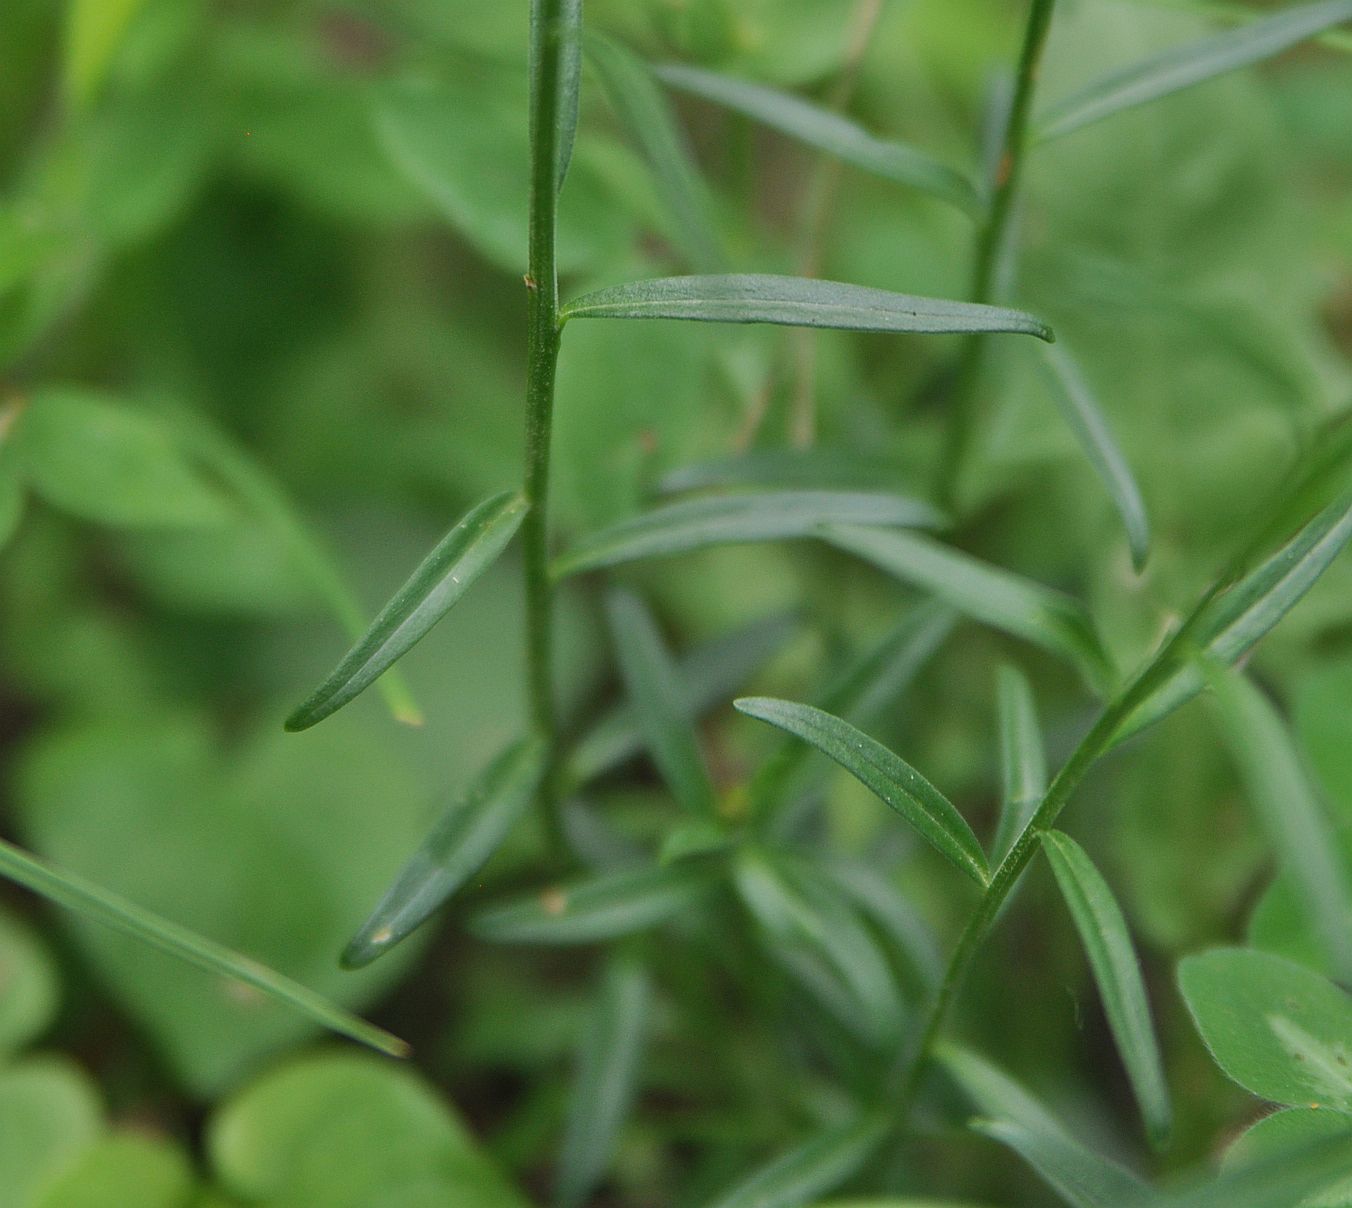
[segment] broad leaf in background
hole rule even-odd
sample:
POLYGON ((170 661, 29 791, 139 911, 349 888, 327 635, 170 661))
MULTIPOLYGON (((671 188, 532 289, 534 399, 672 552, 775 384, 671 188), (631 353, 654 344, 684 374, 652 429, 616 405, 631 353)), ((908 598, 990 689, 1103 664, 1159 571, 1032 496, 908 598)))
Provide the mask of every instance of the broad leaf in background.
POLYGON ((130 23, 146 0, 73 0, 68 6, 63 84, 67 103, 74 109, 87 104, 101 84, 130 23))
POLYGON ((1105 1011, 1153 1145, 1160 1149, 1167 1144, 1172 1127, 1172 1108, 1144 984, 1124 916, 1105 880, 1079 845, 1066 834, 1055 830, 1041 833, 1041 841, 1092 967, 1105 1011))
POLYGON ((1046 791, 1047 783, 1046 756, 1031 687, 1024 673, 1006 663, 999 668, 997 683, 998 715, 1001 778, 1001 805, 998 823, 991 850, 995 861, 1002 860, 1031 820, 1046 791))
POLYGON ((52 1021, 58 1007, 59 987, 56 967, 46 947, 29 927, 7 912, 0 910, 0 1062, 41 1036, 52 1021))
POLYGON ((763 491, 703 496, 667 504, 582 539, 555 561, 551 571, 556 578, 654 557, 664 557, 718 545, 775 541, 815 536, 820 525, 829 523, 887 527, 939 528, 944 518, 934 507, 920 500, 898 495, 817 491, 763 491))
MULTIPOLYGON (((1292 1108, 1272 1112, 1249 1127, 1227 1148, 1222 1165, 1226 1172, 1237 1172, 1256 1163, 1284 1159, 1300 1159, 1301 1151, 1334 1139, 1352 1137, 1352 1118, 1338 1112, 1320 1108, 1292 1108)), ((1344 1175, 1302 1203, 1302 1208, 1343 1208, 1352 1203, 1352 1175, 1344 1175)))
POLYGON ((1340 1185, 1352 1161, 1352 1138, 1342 1134, 1297 1146, 1224 1172, 1215 1179, 1175 1192, 1155 1192, 1126 1203, 1128 1208, 1232 1208, 1241 1204, 1246 1208, 1345 1208, 1345 1202, 1337 1193, 1335 1183, 1340 1185), (1324 1191, 1333 1188, 1334 1199, 1325 1199, 1324 1191))
POLYGON ((105 1125, 97 1088, 87 1074, 63 1057, 42 1056, 0 1067, 0 1186, 6 1207, 27 1208, 47 1186, 78 1162, 82 1153, 97 1140, 105 1125))
POLYGON ((1220 1067, 1235 1081, 1257 1095, 1276 1103, 1304 1107, 1318 1105, 1352 1113, 1352 998, 1323 977, 1284 958, 1250 949, 1217 949, 1186 958, 1179 967, 1179 985, 1203 1040, 1220 1067))
POLYGON ((133 1192, 138 1208, 183 1208, 188 1204, 199 1205, 203 1202, 191 1197, 198 1185, 188 1155, 171 1141, 129 1130, 108 1135, 86 1148, 61 1176, 45 1185, 42 1193, 33 1203, 33 1208, 114 1208, 116 1198, 133 1192))
POLYGON ((646 279, 600 289, 567 302, 561 309, 561 322, 583 318, 683 320, 726 323, 756 323, 875 332, 914 333, 1017 333, 1052 340, 1051 330, 1036 317, 1020 311, 963 302, 913 296, 839 282, 769 274, 732 274, 646 279))
POLYGON ((324 682, 286 719, 285 728, 293 732, 309 728, 349 703, 422 638, 443 618, 477 579, 498 559, 524 520, 528 505, 520 492, 504 492, 477 505, 459 521, 387 603, 361 638, 324 682))

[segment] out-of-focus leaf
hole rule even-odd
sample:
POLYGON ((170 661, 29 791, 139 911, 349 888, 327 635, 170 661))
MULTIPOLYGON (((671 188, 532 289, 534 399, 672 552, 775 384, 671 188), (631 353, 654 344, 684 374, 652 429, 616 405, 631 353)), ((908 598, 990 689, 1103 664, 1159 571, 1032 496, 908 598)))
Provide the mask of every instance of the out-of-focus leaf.
POLYGON ((620 958, 607 965, 581 1050, 569 1107, 567 1129, 559 1160, 558 1201, 562 1208, 570 1208, 583 1202, 602 1178, 611 1159, 618 1135, 636 1093, 641 1057, 649 1025, 651 991, 646 971, 633 961, 620 958))
POLYGON ((120 1208, 129 1193, 134 1194, 138 1208, 184 1208, 198 1203, 192 1196, 196 1182, 190 1161, 184 1153, 167 1141, 131 1132, 123 1132, 103 1138, 84 1151, 71 1168, 44 1188, 43 1193, 33 1203, 33 1208, 120 1208))
POLYGON ((690 66, 671 64, 655 67, 656 75, 668 85, 731 109, 866 172, 911 187, 951 203, 972 215, 980 209, 980 200, 972 182, 956 170, 908 144, 878 138, 845 116, 774 88, 690 66))
POLYGON ((1143 1196, 1127 1203, 1127 1208, 1236 1208, 1291 1208, 1294 1204, 1308 1208, 1343 1208, 1344 1201, 1338 1198, 1326 1199, 1322 1193, 1315 1199, 1306 1199, 1313 1193, 1321 1193, 1337 1180, 1340 1186, 1352 1162, 1352 1140, 1344 1133, 1339 1136, 1317 1140, 1227 1171, 1213 1180, 1184 1190, 1143 1196))
POLYGON ((739 711, 792 733, 826 754, 904 818, 941 854, 983 887, 989 880, 989 870, 983 849, 969 825, 949 800, 936 788, 896 754, 846 722, 811 706, 768 698, 741 698, 733 703, 739 711))
POLYGON ((1124 526, 1134 566, 1139 571, 1147 560, 1150 546, 1149 522, 1139 487, 1108 425, 1093 391, 1080 366, 1063 345, 1049 345, 1042 348, 1043 362, 1052 395, 1069 428, 1104 484, 1124 526))
POLYGON ((1179 967, 1179 984, 1192 1016, 1214 1059, 1231 1078, 1260 1097, 1291 1106, 1321 1105, 1352 1113, 1352 999, 1322 976, 1283 958, 1251 949, 1216 949, 1186 958, 1179 967))
POLYGON ((690 266, 702 272, 718 271, 726 265, 726 256, 712 220, 713 202, 667 102, 648 65, 619 43, 596 34, 586 37, 586 51, 623 126, 650 166, 669 216, 672 238, 690 266))
POLYGON ((422 638, 454 606, 473 583, 496 561, 521 525, 529 506, 518 492, 504 492, 477 505, 459 521, 388 602, 364 634, 323 683, 286 719, 285 728, 293 732, 309 728, 350 702, 422 638))
POLYGON ((976 304, 901 294, 852 284, 799 277, 762 274, 731 274, 660 278, 635 281, 594 291, 564 304, 560 321, 585 318, 686 320, 727 323, 756 323, 875 332, 918 333, 955 333, 1000 332, 1032 335, 1044 340, 1053 339, 1050 327, 1026 312, 976 304))
POLYGON ((1038 135, 1044 139, 1058 137, 1125 110, 1167 96, 1226 73, 1267 59, 1339 24, 1352 20, 1352 0, 1320 0, 1314 3, 1293 6, 1262 20, 1162 52, 1094 83, 1074 95, 1056 103, 1038 123, 1038 135))
POLYGON ((893 490, 904 475, 904 468, 894 459, 858 450, 814 446, 808 449, 755 449, 733 455, 716 457, 682 466, 667 472, 658 482, 657 489, 665 494, 713 488, 771 487, 776 489, 837 490, 893 490))
POLYGON ((611 630, 627 694, 649 752, 678 803, 696 817, 711 817, 716 809, 714 789, 699 744, 689 707, 689 695, 652 617, 640 599, 629 592, 615 591, 608 599, 608 612, 611 630))
POLYGON ((440 819, 342 953, 342 964, 348 968, 359 968, 378 958, 416 929, 491 857, 529 806, 545 772, 545 749, 539 740, 526 740, 512 745, 488 766, 482 774, 440 819))
POLYGON ((1143 980, 1124 916, 1106 882, 1082 848, 1066 834, 1055 830, 1041 833, 1041 842, 1088 956, 1113 1034, 1153 1144, 1159 1149, 1167 1144, 1172 1127, 1172 1109, 1143 980))
POLYGON ((6 912, 0 912, 0 1063, 9 1054, 22 1048, 42 1034, 56 1013, 59 993, 56 968, 48 952, 31 929, 6 912))
POLYGON ((1038 645, 1070 661, 1094 690, 1105 693, 1116 677, 1087 611, 1077 600, 916 534, 858 528, 829 527, 822 534, 832 544, 865 559, 885 571, 917 587, 930 592, 973 619, 1038 645))
POLYGON ((708 870, 687 863, 627 869, 550 887, 503 904, 487 907, 472 914, 467 924, 473 934, 489 942, 535 944, 577 944, 599 942, 653 927, 695 907, 711 886, 708 870))
POLYGON ((68 7, 63 82, 67 100, 74 108, 86 104, 99 88, 131 22, 146 0, 72 0, 68 7))
POLYGON ((1001 808, 992 850, 996 861, 1002 860, 1031 819, 1047 789, 1046 758, 1031 687, 1023 673, 1007 663, 999 668, 997 684, 1001 779, 1001 808))
POLYGON ((774 491, 724 494, 694 498, 664 505, 584 538, 554 562, 552 573, 558 578, 648 558, 664 557, 718 545, 812 537, 823 523, 934 528, 943 524, 943 515, 924 501, 896 495, 815 491, 774 491))
POLYGON ((43 1056, 0 1067, 0 1187, 6 1207, 25 1208, 35 1202, 43 1190, 73 1166, 105 1127, 98 1089, 84 1072, 64 1058, 43 1056))

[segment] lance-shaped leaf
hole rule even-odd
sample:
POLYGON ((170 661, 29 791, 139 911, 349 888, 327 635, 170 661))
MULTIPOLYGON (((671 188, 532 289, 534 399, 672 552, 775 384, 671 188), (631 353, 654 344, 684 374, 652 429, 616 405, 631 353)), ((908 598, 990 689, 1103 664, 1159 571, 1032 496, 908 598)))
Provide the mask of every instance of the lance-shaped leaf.
POLYGON ((806 741, 839 764, 911 824, 938 851, 983 887, 990 880, 986 857, 968 823, 942 793, 895 753, 843 720, 811 706, 768 698, 743 698, 733 702, 738 711, 778 727, 806 741))
POLYGON ((669 86, 725 107, 873 175, 909 186, 951 203, 970 214, 978 212, 981 204, 973 183, 961 173, 920 150, 903 143, 881 139, 848 118, 787 92, 687 65, 671 64, 655 67, 656 76, 669 86))
POLYGON ((1110 430, 1095 396, 1078 363, 1062 345, 1044 347, 1042 362, 1052 395, 1067 425, 1103 482, 1124 526, 1134 567, 1139 571, 1148 557, 1150 542, 1149 524, 1140 490, 1125 459, 1110 430))
POLYGON ((648 749, 668 786, 682 807, 698 816, 707 817, 715 814, 715 795, 690 714, 688 692, 650 614, 641 601, 631 593, 615 591, 606 602, 611 629, 627 693, 648 749))
POLYGON ((805 449, 764 448, 711 458, 676 468, 662 475, 655 488, 662 494, 672 494, 714 488, 750 488, 858 490, 890 490, 907 477, 907 468, 896 459, 857 449, 817 446, 805 449))
POLYGON ((542 7, 538 2, 531 5, 530 47, 531 51, 530 79, 535 82, 541 77, 538 67, 545 38, 555 37, 559 42, 555 147, 555 167, 556 189, 562 189, 572 155, 578 118, 582 48, 582 0, 561 0, 559 20, 555 30, 545 30, 542 15, 542 7))
POLYGON ((905 532, 834 526, 823 529, 822 536, 839 548, 855 554, 908 583, 928 591, 975 620, 1028 641, 1071 661, 1094 691, 1105 692, 1116 676, 1086 610, 1077 600, 918 535, 905 532))
POLYGON ((286 730, 297 731, 313 726, 352 700, 430 631, 481 574, 499 557, 521 524, 529 505, 521 494, 506 491, 477 505, 454 527, 385 606, 360 641, 347 653, 333 672, 286 721, 286 730))
POLYGON ((1053 332, 1044 322, 1025 312, 970 303, 906 295, 851 284, 798 277, 760 274, 734 274, 647 279, 601 289, 570 301, 561 310, 561 321, 585 318, 634 319, 664 319, 732 323, 764 323, 802 327, 902 333, 1022 333, 1051 341, 1053 332))
POLYGON ((0 875, 62 907, 150 945, 204 971, 246 985, 302 1013, 324 1027, 394 1056, 405 1056, 410 1051, 404 1042, 342 1009, 302 985, 248 957, 238 953, 66 871, 54 867, 0 839, 0 875))
POLYGON ((875 1116, 868 1116, 825 1131, 776 1157, 713 1199, 705 1208, 795 1208, 831 1191, 859 1170, 870 1157, 886 1134, 886 1122, 875 1116))
POLYGON ((1070 837, 1056 830, 1041 833, 1042 845, 1087 954, 1114 1038, 1144 1119, 1151 1142, 1158 1148, 1166 1145, 1172 1126, 1172 1110, 1144 984, 1124 916, 1110 889, 1084 850, 1070 837))
POLYGON ((726 265, 726 257, 712 221, 713 202, 670 107, 648 64, 619 43, 593 34, 585 40, 586 53, 627 135, 645 158, 655 178, 660 196, 670 218, 672 239, 689 264, 700 271, 717 271, 726 265))
POLYGON ((712 884, 709 870, 693 860, 675 864, 621 870, 549 888, 476 912, 469 920, 469 930, 483 940, 502 943, 569 944, 600 942, 650 928, 695 907, 712 884))
POLYGON ((1047 785, 1046 759, 1031 686, 1022 672, 1010 665, 1001 665, 997 680, 997 687, 1001 781, 1001 808, 992 850, 996 860, 1002 859, 1031 820, 1046 791, 1047 785))
POLYGON ((649 558, 670 556, 708 547, 742 543, 775 541, 815 536, 820 525, 830 523, 862 525, 935 528, 943 524, 943 516, 927 502, 903 496, 877 493, 813 491, 736 492, 698 497, 667 504, 585 537, 556 561, 551 571, 556 578, 649 558))
POLYGON ((1044 140, 1060 136, 1118 113, 1172 94, 1224 74, 1267 59, 1352 18, 1352 0, 1320 0, 1314 3, 1293 6, 1264 19, 1159 53, 1096 82, 1053 106, 1039 124, 1039 134, 1044 140))
POLYGON ((558 1171, 558 1202, 561 1208, 573 1208, 584 1201, 603 1177, 612 1157, 619 1131, 634 1099, 642 1053, 648 1030, 651 992, 647 972, 633 960, 619 958, 605 968, 598 997, 581 1046, 558 1171))
POLYGON ((528 807, 544 775, 546 760, 544 743, 532 739, 513 744, 491 764, 440 819, 344 951, 341 963, 348 968, 360 968, 386 953, 419 926, 490 859, 528 807))
POLYGON ((1286 725, 1263 693, 1240 673, 1217 668, 1209 678, 1217 702, 1222 732, 1245 783, 1250 799, 1272 843, 1299 892, 1311 923, 1330 963, 1344 981, 1352 981, 1352 891, 1332 825, 1286 725))

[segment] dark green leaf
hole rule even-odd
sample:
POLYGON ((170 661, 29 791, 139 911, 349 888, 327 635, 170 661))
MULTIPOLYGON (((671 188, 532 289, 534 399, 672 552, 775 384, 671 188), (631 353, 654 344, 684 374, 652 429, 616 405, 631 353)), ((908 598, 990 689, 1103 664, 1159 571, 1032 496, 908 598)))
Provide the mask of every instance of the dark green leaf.
POLYGON ((1025 312, 969 303, 905 295, 851 284, 792 276, 734 274, 647 279, 602 289, 572 300, 561 309, 561 321, 584 318, 692 320, 705 322, 754 323, 878 332, 941 333, 1006 332, 1032 335, 1045 340, 1053 339, 1050 327, 1025 312))
POLYGON ((479 504, 462 518, 389 601, 362 637, 324 682, 286 720, 286 730, 299 731, 314 725, 350 702, 423 637, 455 604, 474 581, 499 557, 523 521, 528 505, 520 493, 504 492, 479 504))
POLYGON ((731 109, 818 150, 872 174, 918 189, 973 214, 980 210, 980 201, 971 180, 924 152, 902 143, 878 138, 844 116, 777 89, 693 67, 673 64, 655 67, 656 75, 668 85, 731 109))
POLYGON ((1161 1148, 1167 1143, 1172 1125, 1172 1110, 1143 980, 1124 916, 1110 889, 1083 849, 1070 837, 1056 830, 1041 833, 1042 844, 1091 964, 1107 1018, 1153 1144, 1161 1148))
POLYGON ((359 968, 380 957, 417 928, 492 856, 528 808, 545 772, 545 749, 539 740, 526 740, 512 745, 492 763, 442 817, 343 952, 342 963, 347 968, 359 968))
POLYGON ((1321 0, 1315 3, 1292 6, 1265 19, 1162 52, 1096 82, 1052 107, 1040 123, 1039 136, 1045 140, 1060 136, 1120 112, 1172 94, 1221 75, 1274 56, 1334 26, 1352 20, 1352 0, 1321 0))
POLYGON ((558 30, 543 31, 539 5, 533 3, 531 21, 532 80, 537 78, 536 68, 543 39, 547 36, 556 37, 560 43, 556 143, 556 188, 562 190, 573 151, 578 119, 582 48, 582 0, 561 0, 561 11, 558 30))
POLYGON ((1031 820, 1046 791, 1047 785, 1046 759, 1031 686, 1021 671, 1011 665, 1001 665, 997 683, 1001 778, 1001 810, 992 849, 996 861, 1004 857, 1031 820))
POLYGON ((811 706, 767 698, 742 698, 733 703, 740 712, 772 724, 797 736, 832 758, 910 823, 938 851, 983 887, 990 878, 985 855, 971 828, 945 796, 901 758, 848 723, 811 706))
POLYGON ((707 547, 739 543, 774 541, 814 536, 821 524, 834 523, 874 526, 939 527, 944 519, 933 507, 921 501, 898 495, 812 491, 776 491, 722 494, 694 498, 668 504, 585 537, 555 562, 551 572, 557 578, 648 558, 670 556, 707 547))

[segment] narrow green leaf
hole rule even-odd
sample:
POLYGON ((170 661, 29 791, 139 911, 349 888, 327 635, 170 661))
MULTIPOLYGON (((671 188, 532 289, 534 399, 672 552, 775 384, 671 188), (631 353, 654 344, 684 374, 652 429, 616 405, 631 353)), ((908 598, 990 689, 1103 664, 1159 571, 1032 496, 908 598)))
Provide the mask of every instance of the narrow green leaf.
POLYGON ((1096 398, 1078 363, 1061 344, 1042 348, 1044 370, 1052 395, 1067 425, 1103 482, 1124 526, 1134 567, 1139 571, 1147 560, 1150 544, 1149 522, 1139 487, 1109 427, 1096 398))
POLYGON ((1298 888, 1312 926, 1341 981, 1352 982, 1352 892, 1333 826, 1292 738, 1277 711, 1258 688, 1239 672, 1220 670, 1208 677, 1217 701, 1222 733, 1247 787, 1249 797, 1281 861, 1298 888))
POLYGON ((619 1131, 635 1097, 642 1053, 648 1031, 651 993, 648 976, 642 966, 631 960, 620 958, 606 965, 598 999, 582 1044, 569 1107, 567 1126, 559 1163, 557 1200, 561 1208, 574 1208, 585 1200, 602 1178, 612 1158, 619 1131))
POLYGON ((1290 1208, 1300 1205, 1310 1208, 1332 1208, 1343 1203, 1341 1199, 1327 1200, 1321 1195, 1316 1201, 1306 1198, 1324 1191, 1346 1176, 1352 1165, 1352 1138, 1343 1135, 1323 1139, 1237 1167, 1202 1185, 1167 1193, 1156 1193, 1129 1201, 1125 1208, 1290 1208))
POLYGON ((1031 686, 1021 671, 1011 665, 1001 665, 997 680, 1000 760, 1002 788, 1000 814, 992 849, 996 861, 1004 857, 1031 820, 1046 791, 1047 783, 1046 758, 1031 686))
POLYGON ((647 279, 601 289, 568 302, 561 310, 561 322, 579 318, 664 319, 733 323, 764 323, 802 327, 902 333, 962 333, 999 332, 1027 334, 1049 341, 1054 338, 1047 324, 1025 312, 970 303, 905 295, 851 284, 798 277, 761 274, 732 274, 647 279))
POLYGON ((737 492, 698 497, 664 505, 583 538, 553 564, 552 573, 557 578, 649 558, 670 556, 713 546, 812 537, 822 524, 835 523, 873 526, 938 527, 944 522, 941 513, 922 501, 898 495, 817 491, 737 492))
POLYGON ((286 720, 285 729, 296 732, 314 725, 350 702, 432 629, 472 584, 501 554, 524 519, 528 506, 520 493, 506 491, 477 505, 458 522, 381 611, 366 632, 325 681, 286 720))
MULTIPOLYGON (((582 42, 582 0, 562 0, 559 27, 553 34, 561 42, 556 143, 556 188, 562 190, 572 156, 578 120, 581 76, 582 42)), ((531 22, 531 80, 539 78, 535 66, 539 60, 541 44, 548 32, 543 29, 539 5, 532 5, 531 22)))
POLYGON ((886 1133, 886 1123, 876 1117, 865 1117, 826 1131, 776 1157, 713 1199, 705 1208, 794 1208, 834 1189, 860 1169, 875 1150, 886 1133))
POLYGON ((807 449, 763 448, 712 458, 678 467, 664 474, 656 485, 663 495, 713 488, 756 488, 836 490, 892 490, 906 477, 906 468, 897 459, 856 449, 832 448, 818 445, 807 449))
POLYGON ((624 683, 650 754, 680 806, 696 816, 707 817, 716 814, 714 789, 699 744, 689 707, 688 692, 679 679, 678 671, 648 610, 635 595, 617 590, 607 600, 609 621, 624 683))
POLYGON ((698 68, 670 63, 653 69, 660 80, 674 88, 724 106, 866 172, 914 188, 951 203, 969 214, 978 213, 982 204, 973 183, 961 173, 908 144, 878 138, 848 118, 784 91, 698 68))
POLYGON ((973 619, 1033 643, 1071 661, 1092 689, 1103 694, 1117 677, 1086 610, 1077 600, 915 534, 859 528, 827 527, 821 535, 833 545, 864 558, 894 576, 930 592, 973 619))
POLYGON ((901 758, 848 723, 812 706, 767 698, 742 698, 733 703, 740 712, 781 728, 811 744, 839 764, 910 823, 938 851, 983 887, 990 880, 986 857, 970 826, 943 794, 901 758))
POLYGON ((347 968, 361 968, 383 955, 410 934, 487 862, 528 808, 543 778, 546 761, 545 745, 539 740, 524 740, 514 744, 493 761, 438 822, 343 952, 342 963, 347 968))
POLYGON ((228 978, 253 988, 297 1010, 324 1027, 393 1056, 406 1056, 410 1050, 403 1041, 343 1010, 307 988, 253 960, 140 907, 73 874, 54 867, 0 839, 0 875, 63 907, 146 943, 208 973, 228 978))
POLYGON ((539 944, 578 944, 604 941, 652 927, 694 907, 711 885, 707 870, 691 860, 676 864, 620 870, 550 888, 475 913, 469 920, 469 930, 480 938, 491 942, 539 944))
POLYGON ((1323 0, 1313 3, 1294 6, 1238 29, 1228 30, 1152 56, 1092 84, 1053 106, 1040 123, 1039 135, 1043 140, 1058 137, 1123 111, 1172 94, 1224 74, 1274 56, 1326 30, 1352 19, 1352 0, 1323 0))
POLYGON ((667 100, 647 64, 621 44, 595 34, 586 38, 585 51, 627 135, 648 162, 671 222, 671 237, 688 263, 701 272, 718 271, 726 265, 726 256, 712 220, 713 202, 667 100))
POLYGON ((1172 1110, 1143 980, 1124 916, 1107 883, 1082 848, 1070 837, 1056 830, 1041 833, 1041 841, 1090 962, 1108 1020, 1153 1145, 1160 1149, 1167 1144, 1172 1126, 1172 1110))

